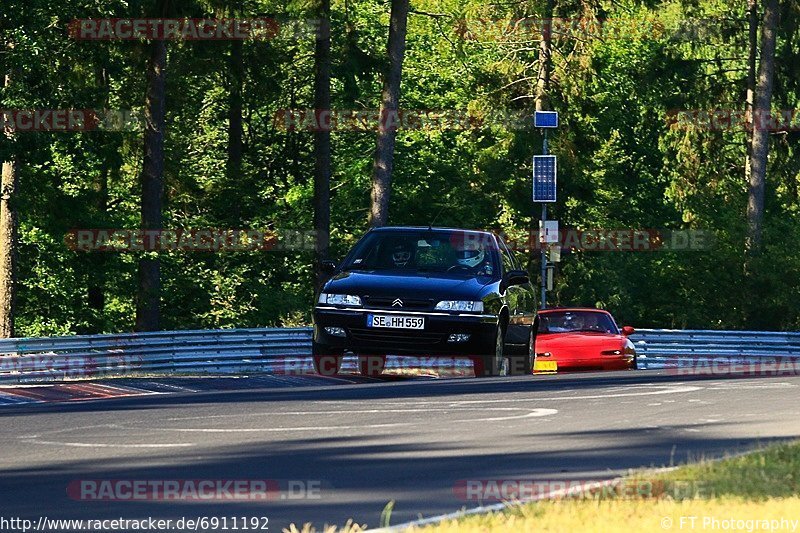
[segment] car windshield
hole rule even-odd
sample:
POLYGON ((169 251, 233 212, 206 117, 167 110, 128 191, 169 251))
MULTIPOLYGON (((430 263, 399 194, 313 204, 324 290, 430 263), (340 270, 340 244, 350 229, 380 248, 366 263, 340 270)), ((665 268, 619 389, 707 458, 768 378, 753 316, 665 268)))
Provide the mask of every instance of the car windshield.
POLYGON ((384 270, 400 271, 405 273, 426 272, 435 272, 471 276, 493 276, 499 272, 498 254, 495 242, 490 234, 471 232, 431 230, 417 231, 377 231, 367 234, 348 256, 342 266, 342 271, 365 270, 369 271, 384 270))
POLYGON ((585 332, 594 332, 614 334, 618 334, 618 330, 612 318, 607 313, 588 311, 560 311, 544 313, 540 314, 539 332, 544 333, 585 332))

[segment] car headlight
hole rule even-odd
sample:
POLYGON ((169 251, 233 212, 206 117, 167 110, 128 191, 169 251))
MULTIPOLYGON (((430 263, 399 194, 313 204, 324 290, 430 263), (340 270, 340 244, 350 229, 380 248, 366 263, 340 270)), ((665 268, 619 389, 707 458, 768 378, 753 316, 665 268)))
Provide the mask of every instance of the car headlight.
POLYGON ((440 301, 435 305, 435 310, 452 311, 483 312, 484 309, 482 301, 440 301))
POLYGON ((319 298, 318 303, 322 304, 347 306, 360 307, 362 304, 361 300, 359 296, 343 294, 337 294, 321 293, 319 298))

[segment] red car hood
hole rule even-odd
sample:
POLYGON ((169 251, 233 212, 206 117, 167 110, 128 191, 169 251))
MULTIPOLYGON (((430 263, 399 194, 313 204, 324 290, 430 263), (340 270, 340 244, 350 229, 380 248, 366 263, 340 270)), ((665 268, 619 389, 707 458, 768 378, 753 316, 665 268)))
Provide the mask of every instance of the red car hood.
POLYGON ((589 332, 572 332, 568 333, 541 333, 536 336, 536 352, 550 352, 554 355, 561 355, 566 351, 570 354, 596 356, 603 350, 614 350, 623 348, 625 344, 625 337, 621 335, 589 332))

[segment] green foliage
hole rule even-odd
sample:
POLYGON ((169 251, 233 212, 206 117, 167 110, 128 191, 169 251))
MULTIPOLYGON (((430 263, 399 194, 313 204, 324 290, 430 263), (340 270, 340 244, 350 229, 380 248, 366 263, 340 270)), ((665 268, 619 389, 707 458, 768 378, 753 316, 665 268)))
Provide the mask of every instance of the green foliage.
MULTIPOLYGON (((800 328, 800 229, 798 225, 800 165, 799 132, 773 134, 767 192, 764 252, 744 274, 745 132, 679 128, 668 120, 675 109, 742 109, 748 39, 743 2, 716 1, 625 2, 556 2, 556 17, 658 22, 657 31, 594 35, 555 35, 551 101, 563 124, 550 140, 551 151, 559 156, 559 201, 549 212, 565 227, 584 229, 703 229, 716 236, 712 249, 692 252, 578 252, 563 256, 551 304, 602 306, 635 326, 784 329, 800 328), (692 39, 686 27, 704 20, 733 21, 717 26, 704 23, 700 37, 692 39)), ((470 0, 420 0, 413 2, 401 93, 402 109, 454 112, 490 118, 473 127, 402 130, 398 135, 389 222, 497 229, 523 240, 531 224, 530 156, 541 151, 541 135, 522 124, 496 120, 532 113, 538 69, 538 34, 529 27, 511 31, 496 22, 542 16, 543 0, 509 4, 470 0)), ((244 147, 241 174, 226 175, 231 44, 226 42, 170 42, 168 60, 165 225, 170 228, 261 228, 306 230, 312 228, 313 133, 278 128, 274 119, 279 110, 313 107, 314 35, 300 22, 274 39, 244 43, 244 147)), ((83 133, 28 133, 0 142, 0 156, 18 153, 22 169, 19 204, 21 217, 19 331, 23 335, 121 331, 132 329, 138 253, 87 253, 68 250, 63 237, 71 228, 137 228, 142 144, 139 132, 83 133), (99 286, 106 297, 102 308, 89 306, 88 289, 99 286)), ((0 13, 0 25, 15 47, 0 53, 14 83, 0 92, 4 108, 102 108, 143 110, 146 42, 74 41, 65 32, 72 18, 141 15, 153 7, 149 2, 9 0, 11 8, 0 13)), ((312 300, 311 251, 162 253, 164 328, 244 327, 309 323, 312 300)), ((333 108, 378 109, 388 27, 388 4, 374 0, 337 0, 332 3, 333 108)), ((332 254, 340 259, 366 228, 375 131, 335 131, 333 135, 332 254)), ((800 98, 800 6, 796 0, 784 3, 778 42, 775 108, 795 109, 800 98)), ((274 16, 287 22, 313 19, 315 2, 254 0, 245 4, 187 1, 175 4, 176 16, 201 17, 229 11, 240 16, 274 16)))

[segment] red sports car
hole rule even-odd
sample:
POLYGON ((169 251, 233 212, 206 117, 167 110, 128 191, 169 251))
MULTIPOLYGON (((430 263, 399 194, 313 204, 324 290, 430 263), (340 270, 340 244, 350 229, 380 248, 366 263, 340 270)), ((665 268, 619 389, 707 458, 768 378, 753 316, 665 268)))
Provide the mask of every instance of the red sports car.
POLYGON ((589 308, 553 308, 539 311, 539 326, 535 344, 536 358, 535 369, 543 371, 580 370, 615 370, 637 368, 637 358, 634 345, 628 338, 635 330, 627 325, 620 330, 610 313, 604 310, 589 308))

